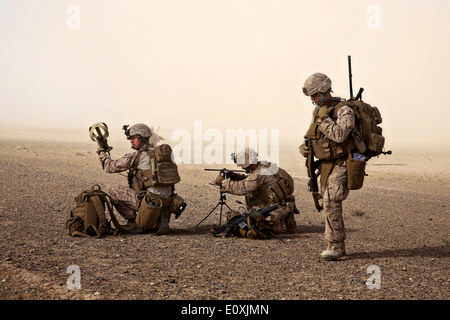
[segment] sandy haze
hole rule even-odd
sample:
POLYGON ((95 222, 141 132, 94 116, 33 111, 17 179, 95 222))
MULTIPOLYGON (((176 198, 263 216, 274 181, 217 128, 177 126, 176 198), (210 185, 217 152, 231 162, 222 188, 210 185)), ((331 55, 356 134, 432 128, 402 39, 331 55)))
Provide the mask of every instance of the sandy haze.
MULTIPOLYGON (((295 0, 177 0, 155 1, 91 0, 63 1, 1 0, 0 13, 0 299, 11 300, 25 299, 224 300, 376 299, 401 300, 449 299, 450 147, 446 125, 450 109, 444 97, 448 90, 450 1, 295 0), (121 129, 122 125, 143 122, 157 130, 173 147, 179 146, 178 133, 194 138, 195 123, 201 123, 200 140, 192 139, 188 144, 202 149, 199 163, 178 163, 182 180, 175 188, 189 205, 179 219, 170 221, 171 234, 160 236, 148 234, 97 239, 71 238, 64 226, 77 194, 95 184, 127 183, 124 175, 103 173, 88 133, 89 126, 102 120, 110 127, 111 155, 115 159, 132 150, 121 129), (349 98, 347 56, 352 57, 353 91, 364 88, 363 100, 380 109, 386 145, 394 154, 370 160, 363 189, 351 192, 344 204, 347 256, 339 262, 321 262, 318 257, 325 248, 323 216, 315 210, 307 185, 305 160, 297 151, 311 120, 312 103, 301 91, 306 78, 319 71, 333 79, 333 95, 349 98), (219 191, 209 184, 216 176, 203 168, 235 168, 226 151, 216 163, 207 163, 202 155, 225 143, 225 130, 252 129, 278 133, 277 163, 294 176, 296 203, 299 210, 296 232, 268 241, 213 237, 209 230, 219 222, 218 210, 197 228, 196 226, 219 201, 219 191), (67 286, 70 265, 81 269, 81 289, 70 290, 67 286), (380 270, 380 289, 369 289, 366 282, 374 265, 380 270)), ((239 197, 227 196, 227 203, 237 210, 239 197)))
MULTIPOLYGON (((209 230, 220 221, 218 210, 197 228, 197 224, 217 204, 219 193, 209 184, 216 175, 204 171, 205 165, 180 164, 181 181, 175 190, 187 200, 188 207, 178 220, 171 219, 171 233, 163 236, 148 234, 120 237, 108 236, 98 240, 70 237, 64 227, 76 194, 94 184, 126 183, 126 178, 118 174, 106 174, 101 169, 95 153, 95 143, 89 140, 87 130, 77 135, 54 132, 0 132, 0 169, 2 180, 0 187, 0 299, 149 299, 162 300, 197 299, 277 299, 297 300, 302 299, 449 299, 448 274, 449 254, 450 153, 448 149, 395 147, 391 156, 371 159, 366 171, 369 175, 362 190, 353 191, 344 203, 344 217, 347 230, 347 256, 339 262, 321 262, 318 257, 325 246, 323 238, 324 226, 321 214, 316 212, 306 186, 307 179, 304 164, 295 144, 283 146, 280 162, 295 178, 295 195, 300 214, 296 215, 297 228, 295 234, 281 235, 284 241, 213 237, 209 230), (66 271, 73 264, 81 269, 81 289, 69 290, 66 284, 69 275, 66 271), (378 266, 381 273, 381 288, 370 290, 366 284, 368 267, 378 266)), ((117 158, 130 150, 126 139, 118 138, 111 155, 117 158)), ((239 197, 227 196, 227 204, 236 209, 239 197)), ((208 167, 224 167, 219 164, 208 167)))

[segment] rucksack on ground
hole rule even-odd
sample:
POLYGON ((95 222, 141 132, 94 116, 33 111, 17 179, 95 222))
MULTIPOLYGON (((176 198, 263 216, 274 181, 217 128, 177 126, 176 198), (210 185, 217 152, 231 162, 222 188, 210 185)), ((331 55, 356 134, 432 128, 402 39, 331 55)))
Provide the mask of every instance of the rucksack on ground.
POLYGON ((102 191, 99 185, 94 185, 88 190, 83 191, 75 197, 75 207, 70 212, 70 217, 66 222, 66 227, 67 228, 70 236, 99 237, 109 234, 119 235, 121 231, 121 228, 113 212, 113 209, 109 195, 102 191), (106 211, 108 211, 111 221, 108 221, 106 215, 106 211), (114 228, 111 227, 111 222, 112 221, 114 225, 114 228))

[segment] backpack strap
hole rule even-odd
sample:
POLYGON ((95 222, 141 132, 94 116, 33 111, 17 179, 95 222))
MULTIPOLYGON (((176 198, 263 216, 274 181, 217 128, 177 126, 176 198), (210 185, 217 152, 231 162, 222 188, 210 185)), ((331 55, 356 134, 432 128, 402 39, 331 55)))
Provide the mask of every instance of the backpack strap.
POLYGON ((93 236, 87 234, 79 231, 73 231, 72 233, 71 231, 71 236, 75 236, 76 235, 84 237, 92 238, 93 236))
POLYGON ((114 235, 119 235, 121 232, 122 234, 122 229, 118 221, 113 212, 113 208, 111 204, 110 196, 108 194, 105 200, 111 219, 115 227, 114 235))
POLYGON ((71 217, 66 221, 66 227, 69 231, 69 235, 72 236, 79 236, 91 238, 92 236, 83 232, 79 231, 80 227, 83 223, 82 219, 79 216, 75 217, 72 215, 72 211, 71 213, 71 217))
POLYGON ((100 199, 99 196, 95 195, 90 198, 96 209, 98 215, 99 221, 99 225, 98 229, 94 228, 98 236, 99 237, 104 234, 107 230, 106 217, 105 211, 100 199))

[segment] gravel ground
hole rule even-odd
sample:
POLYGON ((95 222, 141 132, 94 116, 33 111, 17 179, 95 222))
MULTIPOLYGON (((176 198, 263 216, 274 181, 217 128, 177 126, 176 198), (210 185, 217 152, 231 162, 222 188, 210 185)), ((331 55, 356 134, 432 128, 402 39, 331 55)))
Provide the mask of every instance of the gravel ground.
MULTIPOLYGON (((400 149, 391 156, 371 160, 366 170, 369 174, 362 190, 354 191, 344 203, 344 216, 347 233, 347 256, 339 261, 323 262, 318 257, 325 248, 323 218, 314 208, 311 196, 307 190, 304 163, 295 145, 280 159, 280 164, 295 177, 297 205, 301 213, 295 216, 297 227, 295 234, 282 235, 282 240, 252 240, 237 238, 213 237, 209 230, 219 221, 218 210, 196 228, 197 223, 218 203, 218 190, 208 184, 215 177, 214 173, 204 171, 203 166, 180 164, 179 169, 183 181, 176 185, 177 192, 189 202, 186 211, 176 220, 172 218, 170 234, 158 236, 151 234, 129 235, 122 237, 109 236, 99 239, 70 237, 64 227, 77 193, 95 184, 126 183, 126 178, 118 174, 107 174, 101 170, 92 143, 58 141, 39 138, 31 139, 4 137, 0 139, 0 171, 2 179, 0 189, 0 300, 58 300, 65 299, 112 300, 422 300, 449 300, 449 236, 450 184, 448 159, 437 164, 429 154, 414 154, 415 150, 400 149), (72 275, 70 266, 79 267, 81 288, 70 290, 67 284, 72 275), (367 283, 378 286, 370 289, 367 283)), ((128 151, 125 147, 112 150, 112 157, 118 158, 128 151)), ((238 197, 227 196, 227 204, 236 209, 238 197)))

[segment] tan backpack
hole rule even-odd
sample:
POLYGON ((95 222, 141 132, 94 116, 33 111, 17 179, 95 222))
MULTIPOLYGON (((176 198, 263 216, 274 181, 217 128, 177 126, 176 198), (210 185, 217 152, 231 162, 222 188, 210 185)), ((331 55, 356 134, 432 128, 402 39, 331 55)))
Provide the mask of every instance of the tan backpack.
POLYGON ((373 107, 361 100, 349 100, 338 103, 335 108, 334 114, 336 115, 339 108, 346 105, 352 108, 355 114, 355 128, 351 134, 353 137, 354 146, 358 153, 362 154, 366 158, 362 160, 355 159, 351 153, 348 154, 347 162, 348 174, 348 179, 347 186, 349 190, 359 190, 363 185, 365 175, 365 168, 368 160, 372 157, 380 156, 384 149, 385 139, 382 134, 382 129, 379 125, 382 121, 381 115, 377 107, 373 107))
POLYGON ((166 144, 161 145, 157 146, 153 149, 149 149, 149 154, 151 157, 151 163, 153 171, 153 175, 156 176, 155 183, 159 186, 171 186, 177 183, 181 180, 178 171, 177 165, 173 161, 173 153, 170 145, 166 144))
POLYGON ((385 142, 385 138, 382 134, 382 128, 378 125, 382 123, 382 117, 377 107, 373 107, 369 104, 366 103, 361 100, 349 100, 338 103, 335 108, 335 114, 337 114, 337 110, 342 106, 346 105, 353 109, 355 113, 355 129, 352 133, 355 141, 355 144, 364 147, 359 147, 359 152, 368 158, 379 156, 383 151, 385 142), (364 144, 360 144, 362 140, 364 144))
MULTIPOLYGON (((155 148, 148 148, 147 151, 139 151, 142 152, 148 152, 150 159, 151 168, 146 170, 136 170, 135 177, 130 178, 130 187, 138 193, 150 186, 172 186, 181 181, 176 163, 172 159, 172 148, 167 144, 157 145, 155 148)), ((134 162, 133 167, 136 167, 139 159, 139 155, 134 162)))
POLYGON ((102 191, 99 185, 93 185, 90 190, 85 190, 75 197, 75 207, 70 212, 70 217, 66 222, 66 229, 68 229, 70 236, 96 237, 100 237, 104 235, 111 234, 117 235, 121 232, 121 228, 113 212, 113 208, 110 201, 109 195, 102 191), (109 212, 110 217, 114 225, 115 229, 112 228, 106 217, 106 207, 109 212))

